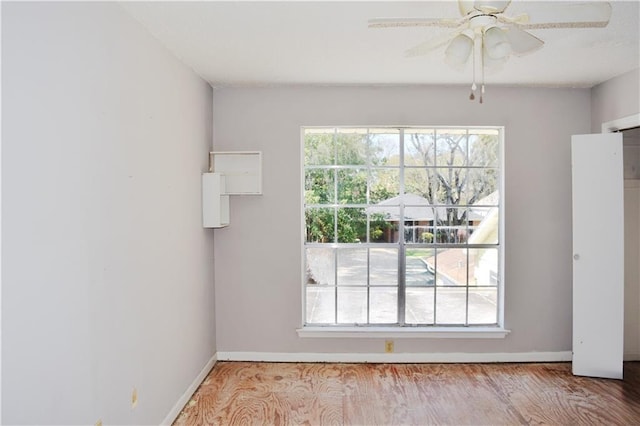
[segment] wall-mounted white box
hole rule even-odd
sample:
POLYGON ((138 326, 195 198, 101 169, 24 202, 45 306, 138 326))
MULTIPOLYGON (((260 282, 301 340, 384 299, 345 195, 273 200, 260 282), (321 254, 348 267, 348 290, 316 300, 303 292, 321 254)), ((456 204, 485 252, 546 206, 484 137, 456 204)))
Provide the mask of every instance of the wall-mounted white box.
POLYGON ((229 196, 224 192, 225 184, 225 176, 219 173, 202 173, 202 209, 203 215, 202 219, 204 228, 221 228, 229 225, 229 196))
POLYGON ((210 153, 211 159, 211 167, 213 172, 223 174, 226 179, 225 193, 229 195, 262 195, 262 153, 259 151, 246 151, 224 152, 219 151, 210 153))

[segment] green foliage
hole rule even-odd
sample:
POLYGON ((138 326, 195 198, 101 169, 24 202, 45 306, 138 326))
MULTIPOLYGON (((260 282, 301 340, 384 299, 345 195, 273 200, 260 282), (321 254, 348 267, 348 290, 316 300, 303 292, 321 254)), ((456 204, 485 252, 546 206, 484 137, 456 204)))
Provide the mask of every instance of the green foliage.
POLYGON ((306 234, 306 241, 310 242, 323 243, 336 242, 335 237, 335 215, 337 215, 337 242, 344 243, 371 242, 384 241, 385 231, 394 227, 391 223, 385 220, 384 215, 380 214, 371 214, 369 220, 369 240, 367 240, 367 216, 364 208, 337 208, 337 214, 334 208, 310 208, 305 211, 306 234))
POLYGON ((306 134, 304 143, 305 155, 305 165, 328 165, 335 164, 335 146, 333 134, 323 133, 318 133, 314 134, 306 134))
POLYGON ((427 243, 432 243, 434 238, 434 234, 430 232, 424 232, 421 234, 421 238, 422 242, 427 243))
POLYGON ((334 202, 334 173, 332 170, 324 169, 310 169, 305 172, 305 200, 306 204, 326 204, 334 202))
POLYGON ((334 209, 330 208, 320 208, 316 209, 307 209, 305 213, 306 233, 306 241, 309 242, 326 243, 334 241, 334 209))
POLYGON ((337 170, 338 189, 337 200, 337 204, 366 204, 367 196, 367 173, 366 169, 348 169, 346 170, 337 170))
POLYGON ((370 241, 375 242, 384 241, 385 231, 389 229, 393 228, 393 226, 390 222, 386 220, 383 214, 370 214, 370 241))

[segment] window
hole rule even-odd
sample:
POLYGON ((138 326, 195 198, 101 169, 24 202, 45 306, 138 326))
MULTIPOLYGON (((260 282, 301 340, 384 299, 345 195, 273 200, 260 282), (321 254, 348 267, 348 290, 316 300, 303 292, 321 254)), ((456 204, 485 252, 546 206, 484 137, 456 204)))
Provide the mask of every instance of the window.
POLYGON ((305 325, 420 326, 450 326, 495 325, 499 324, 502 256, 500 225, 502 128, 431 128, 304 128, 304 269, 305 325))

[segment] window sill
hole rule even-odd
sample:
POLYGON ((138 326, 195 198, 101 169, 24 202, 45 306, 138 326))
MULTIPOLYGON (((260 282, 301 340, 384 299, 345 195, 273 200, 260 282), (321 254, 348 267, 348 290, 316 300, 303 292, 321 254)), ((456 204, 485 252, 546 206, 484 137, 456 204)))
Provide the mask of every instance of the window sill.
POLYGON ((299 337, 308 338, 433 338, 476 339, 493 339, 504 338, 511 331, 500 327, 432 327, 428 328, 420 327, 408 327, 404 328, 396 327, 352 327, 310 326, 301 328, 296 330, 299 337))

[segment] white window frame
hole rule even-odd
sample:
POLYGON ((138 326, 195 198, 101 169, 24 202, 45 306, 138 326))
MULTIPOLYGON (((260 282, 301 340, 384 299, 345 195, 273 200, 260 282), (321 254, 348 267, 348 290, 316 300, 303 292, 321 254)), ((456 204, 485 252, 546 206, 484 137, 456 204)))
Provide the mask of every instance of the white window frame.
MULTIPOLYGON (((300 337, 339 338, 370 338, 374 337, 388 338, 503 338, 511 331, 504 328, 504 309, 505 277, 504 273, 505 233, 504 150, 505 131, 503 126, 390 126, 301 126, 300 166, 301 198, 301 257, 302 261, 301 270, 301 282, 302 326, 296 330, 300 337), (497 288, 497 325, 470 325, 462 326, 428 325, 421 326, 407 325, 378 326, 374 324, 350 325, 329 324, 325 325, 306 325, 306 286, 304 281, 305 273, 305 204, 305 151, 304 146, 306 129, 319 129, 317 128, 338 129, 352 128, 363 129, 372 128, 379 129, 384 128, 405 130, 418 129, 495 129, 499 131, 499 173, 498 186, 500 194, 499 211, 500 218, 499 222, 498 265, 500 277, 497 288)), ((401 168, 405 169, 404 163, 401 168)))

